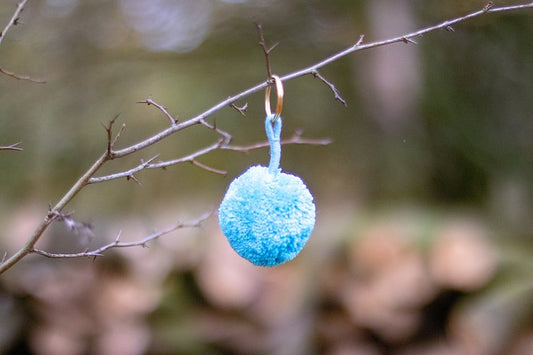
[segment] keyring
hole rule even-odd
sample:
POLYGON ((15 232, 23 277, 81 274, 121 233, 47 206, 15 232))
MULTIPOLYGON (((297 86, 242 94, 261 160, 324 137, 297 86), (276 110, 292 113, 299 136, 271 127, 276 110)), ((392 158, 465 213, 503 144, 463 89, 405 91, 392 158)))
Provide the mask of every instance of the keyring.
MULTIPOLYGON (((274 122, 280 117, 283 106, 283 100, 284 94, 283 85, 280 77, 276 75, 272 75, 272 79, 273 79, 276 86, 277 97, 276 110, 272 122, 274 122)), ((266 87, 265 94, 265 111, 268 116, 272 115, 270 101, 271 86, 270 85, 266 87)))

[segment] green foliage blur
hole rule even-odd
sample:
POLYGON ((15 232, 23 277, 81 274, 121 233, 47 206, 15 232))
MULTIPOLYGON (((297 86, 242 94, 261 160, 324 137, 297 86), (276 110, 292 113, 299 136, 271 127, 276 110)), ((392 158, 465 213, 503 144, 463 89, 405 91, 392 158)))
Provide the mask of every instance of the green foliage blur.
MULTIPOLYGON (((273 71, 281 75, 303 68, 356 43, 362 33, 366 42, 389 38, 482 8, 487 1, 402 1, 203 0, 189 1, 89 0, 29 0, 19 24, 10 30, 0 47, 0 68, 47 81, 41 85, 0 75, 0 146, 22 141, 23 152, 0 152, 0 222, 7 225, 21 209, 35 208, 42 217, 49 203, 54 203, 105 149, 106 137, 102 126, 119 113, 118 126, 127 125, 118 147, 134 143, 165 128, 168 120, 152 106, 135 103, 150 97, 182 121, 204 111, 226 98, 265 80, 265 66, 254 23, 261 23, 268 43, 280 42, 270 57, 273 71)), ((487 15, 456 25, 452 31, 436 31, 416 39, 417 44, 400 44, 359 52, 328 65, 319 72, 336 86, 348 104, 346 108, 335 100, 328 87, 310 75, 285 82, 284 137, 301 128, 307 138, 330 137, 334 142, 328 146, 283 146, 281 167, 304 178, 315 197, 320 224, 348 226, 330 238, 345 243, 383 211, 413 210, 423 225, 455 213, 476 216, 487 230, 491 241, 514 266, 499 270, 513 274, 533 253, 533 10, 487 15)), ((114 221, 134 220, 139 231, 153 227, 161 214, 195 216, 216 209, 230 181, 252 164, 268 164, 268 150, 262 149, 246 154, 221 150, 199 158, 202 163, 229 172, 225 178, 186 163, 159 171, 141 171, 137 176, 142 185, 126 180, 88 186, 68 207, 79 219, 92 221, 97 231, 111 235, 114 221)), ((168 322, 179 329, 171 333, 164 318, 186 313, 191 318, 190 300, 197 294, 190 280, 196 269, 170 271, 158 308, 148 317, 161 344, 172 344, 174 334, 191 344, 184 353, 215 351, 190 335, 185 324, 168 322)), ((138 154, 106 165, 101 174, 126 170, 157 154, 164 160, 184 156, 216 141, 217 135, 201 127, 191 127, 138 154)), ((236 104, 249 103, 246 118, 228 106, 207 119, 232 134, 234 144, 243 145, 263 141, 263 93, 257 93, 236 104)), ((17 0, 0 1, 0 26, 5 25, 16 7, 17 0)), ((26 235, 9 236, 19 240, 11 245, 0 231, 2 250, 21 244, 26 235)), ((531 301, 526 306, 526 328, 532 325, 531 301)), ((330 231, 322 230, 315 238, 329 238, 330 231)), ((160 353, 177 348, 161 346, 160 353)), ((31 225, 13 230, 32 231, 31 225)), ((304 263, 314 265, 310 254, 304 263)))

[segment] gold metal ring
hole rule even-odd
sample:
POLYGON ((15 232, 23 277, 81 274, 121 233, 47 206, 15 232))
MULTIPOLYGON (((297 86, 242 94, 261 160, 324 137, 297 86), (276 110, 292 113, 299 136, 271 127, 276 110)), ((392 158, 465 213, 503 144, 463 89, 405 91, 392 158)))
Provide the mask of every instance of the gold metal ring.
MULTIPOLYGON (((277 97, 276 110, 272 122, 274 122, 278 119, 281 114, 283 106, 283 100, 284 94, 283 85, 280 77, 276 75, 272 75, 272 80, 273 78, 276 87, 277 97)), ((270 101, 271 86, 270 85, 266 87, 265 94, 265 111, 268 116, 272 115, 270 101)))

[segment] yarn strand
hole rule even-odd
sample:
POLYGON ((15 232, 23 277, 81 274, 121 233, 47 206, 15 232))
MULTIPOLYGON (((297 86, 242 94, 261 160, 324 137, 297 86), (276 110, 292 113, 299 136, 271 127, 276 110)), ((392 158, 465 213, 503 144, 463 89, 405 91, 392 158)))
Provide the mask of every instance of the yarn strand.
POLYGON ((279 169, 281 154, 281 145, 280 140, 282 125, 282 120, 280 116, 273 123, 274 115, 272 114, 266 116, 265 123, 265 128, 266 132, 270 145, 270 155, 269 172, 272 174, 276 174, 281 170, 279 169))

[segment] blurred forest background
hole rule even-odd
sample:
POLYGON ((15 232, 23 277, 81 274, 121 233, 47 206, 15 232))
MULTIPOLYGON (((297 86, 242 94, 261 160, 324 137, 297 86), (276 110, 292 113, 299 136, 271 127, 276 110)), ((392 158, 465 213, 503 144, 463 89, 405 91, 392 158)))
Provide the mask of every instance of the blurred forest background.
MULTIPOLYGON (((398 44, 360 52, 330 64, 320 72, 337 86, 349 106, 338 104, 326 85, 310 76, 285 82, 284 137, 301 128, 308 138, 330 137, 334 142, 327 146, 284 146, 281 165, 284 170, 301 176, 315 196, 318 223, 308 245, 294 261, 272 269, 255 267, 240 259, 229 247, 218 226, 215 214, 199 228, 180 230, 145 247, 116 250, 99 259, 52 260, 30 255, 0 278, 0 354, 8 354, 430 354, 533 354, 533 10, 483 16, 417 39, 418 44, 398 44)), ((389 38, 482 8, 487 1, 333 0, 329 1, 277 0, 29 0, 19 24, 11 29, 0 48, 0 68, 46 80, 42 85, 0 76, 0 146, 22 141, 23 152, 0 152, 0 251, 11 253, 21 246, 48 209, 105 149, 106 137, 101 125, 120 113, 119 123, 127 126, 120 143, 124 147, 164 128, 168 121, 155 108, 135 103, 150 96, 182 121, 201 112, 225 98, 265 80, 265 66, 254 23, 262 23, 268 43, 281 42, 270 58, 274 73, 282 75, 314 63, 356 42, 362 33, 367 41, 389 38)), ((228 172, 226 178, 187 164, 160 171, 143 171, 136 176, 143 184, 122 180, 87 187, 67 208, 76 219, 94 224, 94 237, 87 241, 56 223, 37 245, 48 251, 73 252, 110 242, 120 230, 124 240, 136 240, 176 222, 215 211, 230 181, 252 164, 268 164, 268 150, 262 149, 246 154, 218 150, 198 160, 228 172)), ((214 132, 196 126, 176 134, 148 150, 105 167, 106 172, 128 169, 159 152, 164 160, 183 156, 217 140, 214 132)), ((208 118, 232 134, 237 145, 263 141, 263 93, 258 93, 237 104, 249 103, 246 119, 229 107, 208 118)), ((3 28, 16 8, 17 0, 0 1, 0 24, 3 28)), ((521 3, 501 0, 497 5, 521 3)))

